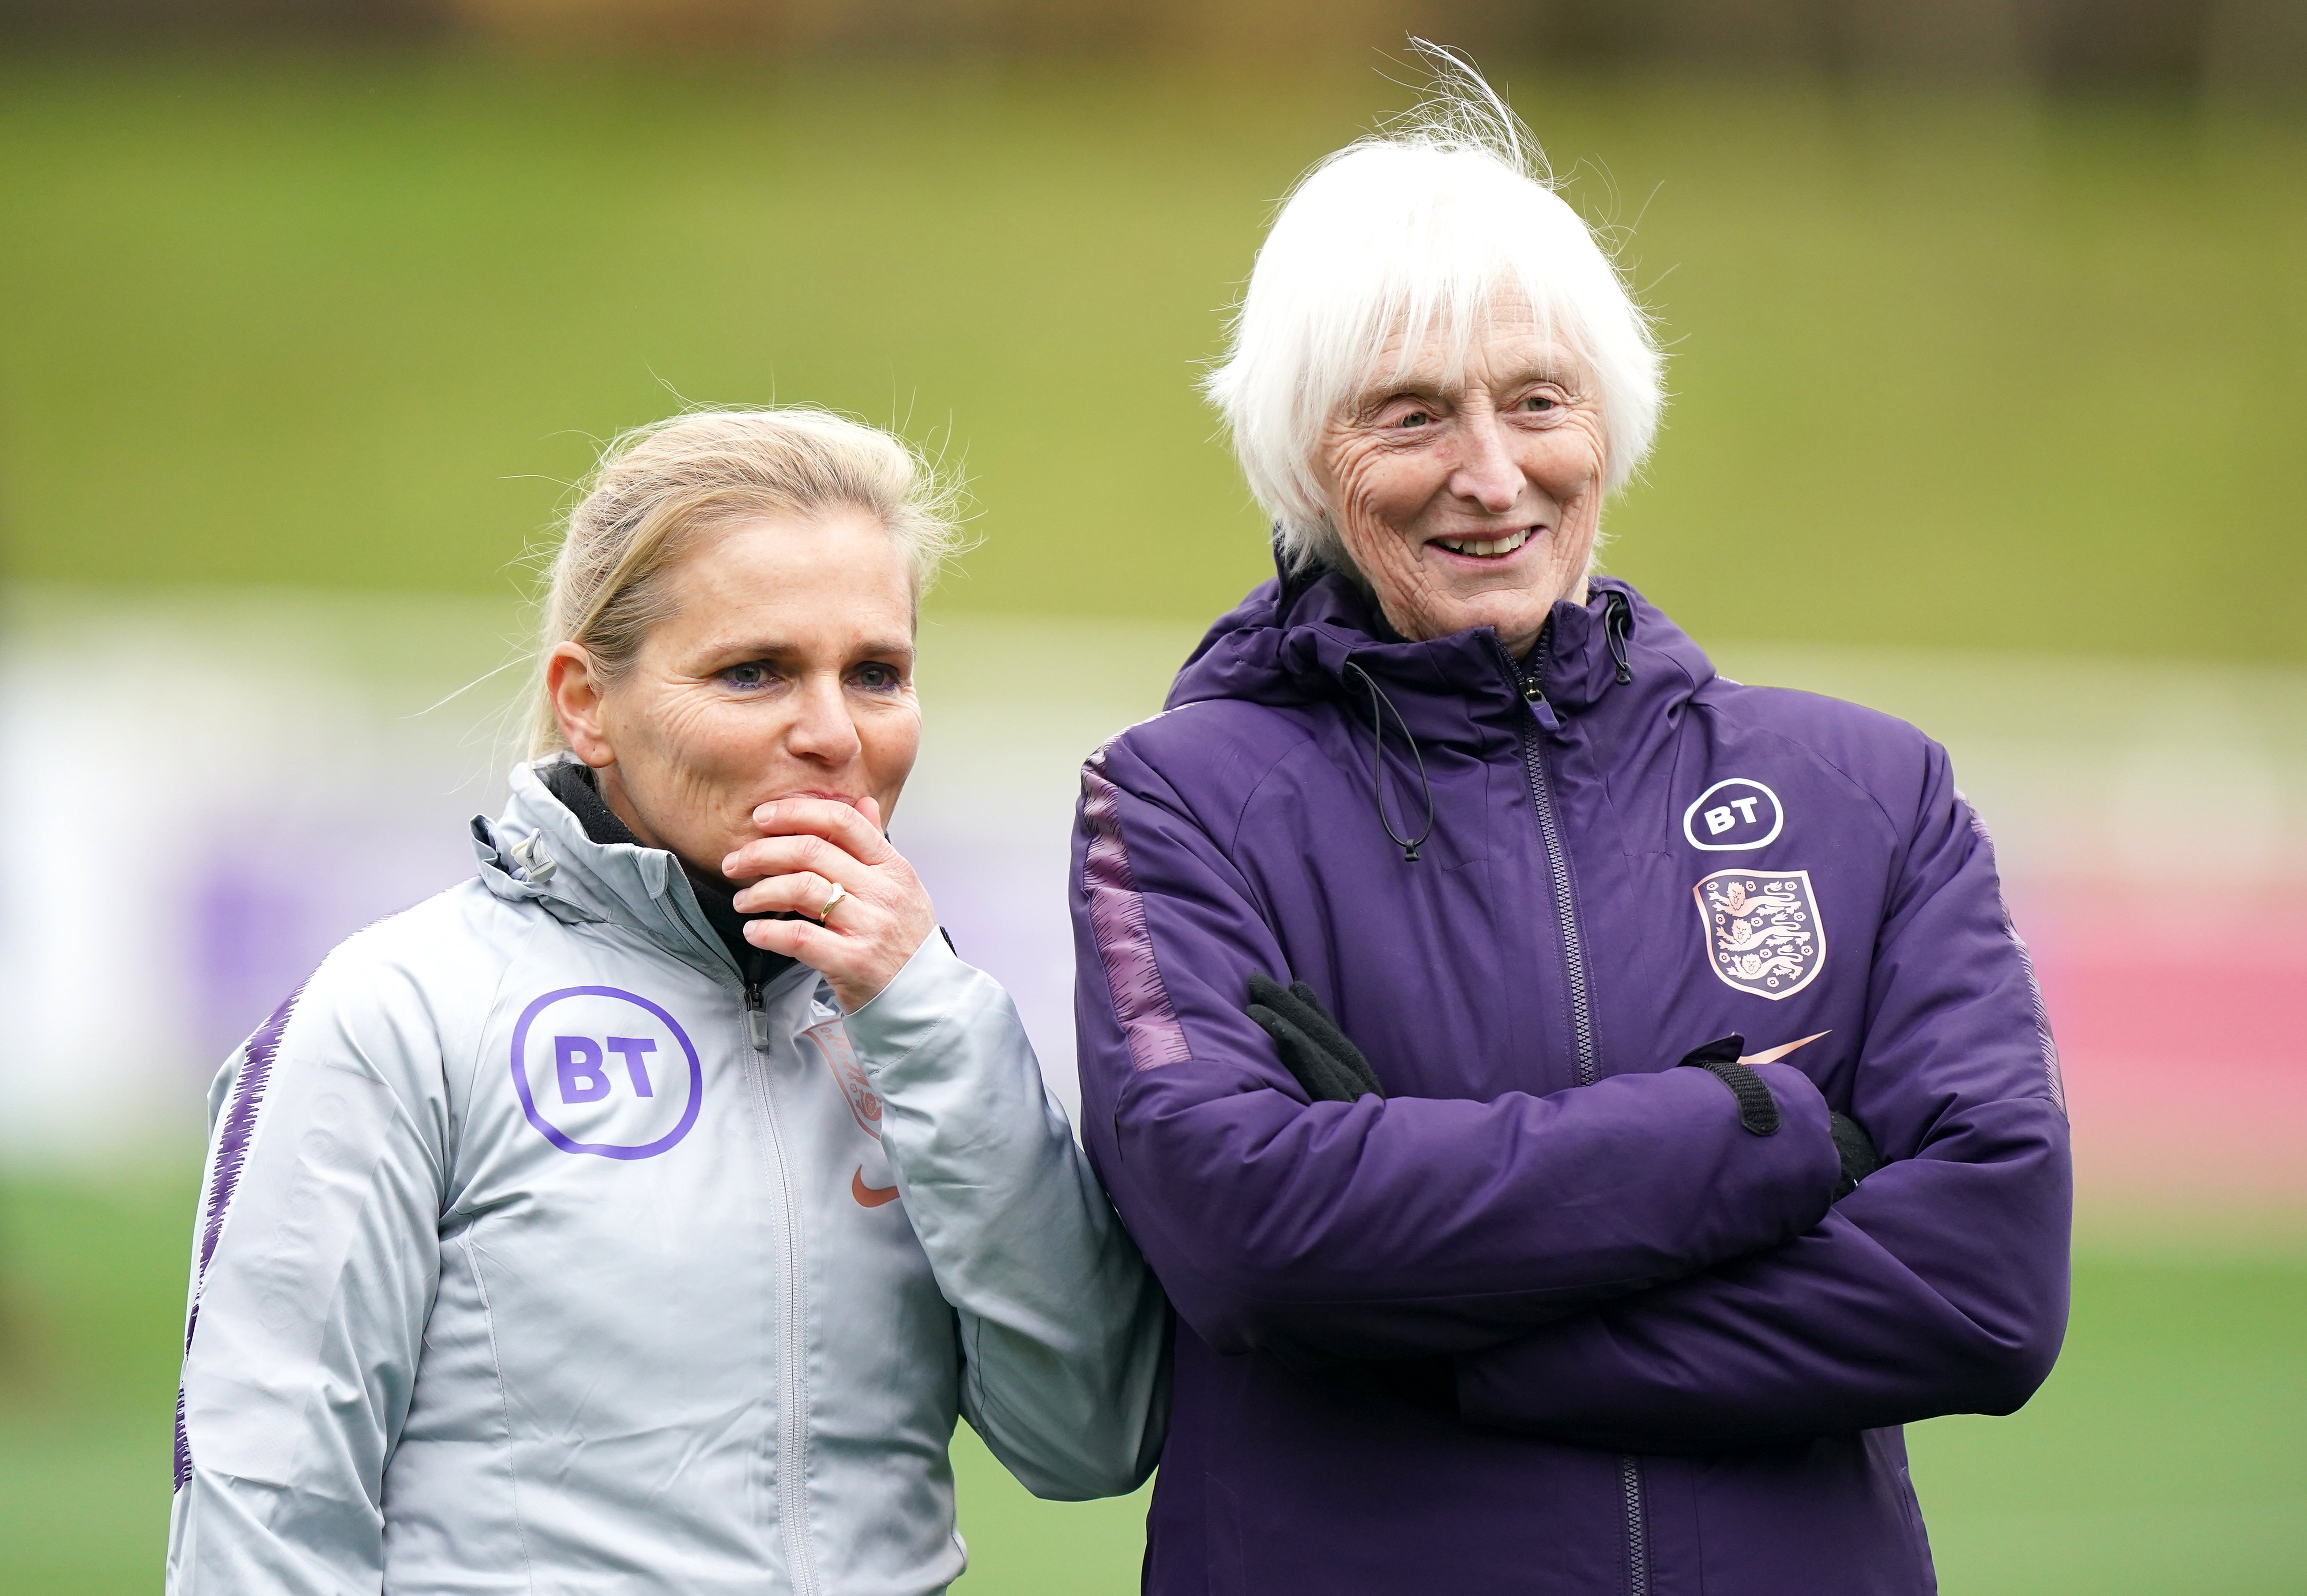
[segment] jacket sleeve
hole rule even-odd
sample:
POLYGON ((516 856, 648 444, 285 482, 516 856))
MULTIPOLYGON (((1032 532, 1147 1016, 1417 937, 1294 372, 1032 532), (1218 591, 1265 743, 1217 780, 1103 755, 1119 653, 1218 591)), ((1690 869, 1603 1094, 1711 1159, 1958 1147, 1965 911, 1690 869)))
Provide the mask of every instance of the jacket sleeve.
POLYGON ((177 1430, 167 1587, 176 1596, 284 1596, 379 1591, 383 1573, 382 1476, 409 1407, 420 1344, 437 1284, 445 1095, 420 1084, 441 1077, 438 1041, 420 1003, 396 1003, 349 970, 340 951, 229 1060, 211 1097, 212 1135, 195 1235, 177 1430))
POLYGON ((850 1039, 882 1104, 881 1135, 907 1214, 962 1329, 964 1413, 993 1452, 1035 1496, 1068 1500, 1127 1493, 1150 1475, 1167 1429, 1166 1304, 1048 1092, 1013 1003, 999 982, 960 960, 933 934, 885 991, 846 1020, 850 1039))
POLYGON ((1891 1160, 1814 1228, 1779 1249, 1596 1310, 1458 1362, 1459 1408, 1469 1420, 1595 1447, 1669 1453, 1746 1447, 1895 1424, 1956 1412, 2011 1413, 2046 1378, 2063 1338, 2067 1304, 2071 1179, 2067 1124, 2055 1055, 2027 954, 2003 909, 1990 846, 1934 746, 1911 842, 1876 946, 1851 1111, 1891 1160))
POLYGON ((1785 1065, 1762 1067, 1784 1114, 1780 1133, 1761 1138, 1742 1131, 1732 1094, 1697 1069, 1618 1078, 1543 1098, 1512 1093, 1489 1102, 1409 1098, 1308 1103, 1243 1006, 1249 972, 1287 969, 1252 892, 1205 826, 1122 740, 1085 768, 1073 872, 1084 1122, 1110 1191, 1184 1320, 1221 1352, 1261 1348, 1306 1359, 1398 1358, 1474 1349, 1508 1340, 1591 1299, 1654 1284, 1792 1238, 1814 1225, 1830 1204, 1839 1168, 1823 1101, 1806 1078, 1785 1065))

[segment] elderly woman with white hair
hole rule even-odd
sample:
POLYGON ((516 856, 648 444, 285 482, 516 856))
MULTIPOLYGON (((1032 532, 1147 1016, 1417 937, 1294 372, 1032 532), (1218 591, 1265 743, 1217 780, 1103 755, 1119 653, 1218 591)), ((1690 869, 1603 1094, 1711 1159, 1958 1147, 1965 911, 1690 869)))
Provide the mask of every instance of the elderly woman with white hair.
POLYGON ((923 1596, 963 1572, 947 1449, 959 1413, 1037 1495, 1070 1498, 1129 1491, 1150 1472, 1166 1416, 1161 1295, 1089 1173, 1002 988, 951 951, 921 883, 885 833, 922 736, 913 682, 916 601, 954 539, 935 481, 896 439, 818 411, 694 412, 619 440, 569 520, 545 607, 534 760, 517 768, 504 817, 474 822, 475 877, 345 942, 229 1061, 216 1083, 179 1407, 168 1588, 178 1592, 760 1592, 923 1596))
POLYGON ((1504 104, 1446 57, 1454 86, 1402 125, 1319 164, 1274 222, 1211 389, 1275 533, 1278 574, 1214 625, 1178 677, 1163 714, 1114 738, 1085 768, 1075 857, 1084 1122, 1099 1172, 1176 1307, 1174 1414, 1150 1519, 1145 1590, 1162 1596, 1335 1592, 1924 1592, 1934 1584, 1899 1427, 1938 1413, 2013 1411, 2048 1373, 2063 1333, 2071 1169, 2057 1065, 2025 952, 2004 913, 1989 844, 1936 746, 1909 726, 1844 703, 1734 683, 1634 588, 1593 568, 1602 507, 1650 449, 1660 405, 1659 357, 1612 263, 1541 174, 1504 104))

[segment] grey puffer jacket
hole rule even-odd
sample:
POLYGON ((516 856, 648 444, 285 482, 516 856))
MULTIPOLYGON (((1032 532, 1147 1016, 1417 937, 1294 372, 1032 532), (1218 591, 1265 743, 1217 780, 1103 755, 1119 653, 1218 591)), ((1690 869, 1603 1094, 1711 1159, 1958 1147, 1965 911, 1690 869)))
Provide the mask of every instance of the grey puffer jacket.
POLYGON ((182 1596, 310 1592, 927 1593, 964 1570, 947 1450, 957 1413, 1037 1495, 1072 1498, 1128 1491, 1148 1475, 1164 1432, 1163 1302, 1050 1098, 1008 994, 933 935, 879 997, 845 1018, 812 970, 789 969, 750 1004, 735 968, 671 854, 595 841, 525 766, 502 822, 475 822, 479 876, 345 942, 226 1065, 210 1094, 213 1137, 194 1246, 167 1582, 182 1596))

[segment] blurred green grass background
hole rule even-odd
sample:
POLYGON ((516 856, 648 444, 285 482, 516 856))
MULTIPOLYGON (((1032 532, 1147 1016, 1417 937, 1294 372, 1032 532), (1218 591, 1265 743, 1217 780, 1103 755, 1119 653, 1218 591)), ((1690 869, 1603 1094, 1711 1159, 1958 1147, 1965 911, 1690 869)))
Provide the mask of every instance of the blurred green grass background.
MULTIPOLYGON (((2286 1596, 2296 1590, 2307 1540, 2296 1511, 2302 1477, 2298 1438, 2307 1422, 2296 1328, 2307 1317, 2307 1271, 2296 1260, 2215 1252, 2191 1260, 2087 1254, 2077 1270, 2073 1332, 2050 1384, 2016 1417, 1944 1419, 1909 1429, 1914 1473, 1949 1596, 2286 1596)), ((165 1541, 177 1348, 197 1170, 91 1187, 82 1182, 18 1180, 0 1187, 0 1261, 21 1284, 0 1374, 0 1583, 23 1596, 110 1596, 155 1589, 165 1541)), ((959 1588, 976 1596, 1059 1596, 1135 1590, 1145 1497, 1089 1504, 1044 1505, 1025 1495, 964 1426, 954 1452, 972 1567, 959 1588)))
MULTIPOLYGON (((1377 73, 1321 67, 1282 81, 1105 65, 766 69, 447 55, 16 61, 0 67, 0 518, 15 576, 109 584, 304 584, 502 592, 599 439, 690 401, 815 400, 942 444, 976 483, 986 543, 939 602, 979 610, 1209 616, 1262 572, 1259 525, 1192 387, 1274 201, 1302 166, 1408 97, 1377 73)), ((2187 107, 1696 81, 1562 81, 1498 69, 1590 217, 1625 230, 1624 257, 1672 350, 1673 408, 1650 477, 1615 510, 1613 561, 1698 633, 1854 642, 2307 658, 2307 555, 2296 536, 2307 422, 2307 124, 2187 107)))
MULTIPOLYGON (((1291 80, 1099 66, 765 69, 665 61, 544 60, 469 53, 88 58, 18 54, 0 73, 0 567, 11 577, 107 589, 264 585, 506 593, 599 440, 690 401, 815 400, 900 427, 967 469, 986 542, 935 602, 981 611, 1202 618, 1229 604, 1265 568, 1259 525, 1192 388, 1272 203, 1300 167, 1407 98, 1376 74, 1319 67, 1291 80)), ((1612 560, 1711 644, 1767 639, 2277 660, 2306 659, 2307 322, 2307 124, 2180 105, 1658 79, 1561 81, 1499 70, 1590 216, 1625 230, 1624 257, 1672 349, 1673 409, 1649 477, 1612 514, 1612 560)), ((1950 1592, 2269 1592, 2299 1588, 2303 1383, 2295 1347, 2307 1274, 2295 1256, 2103 1251, 2082 1260, 2071 1348, 2044 1395, 2014 1420, 1942 1420, 1913 1432, 1917 1474, 1950 1592)), ((107 1182, 21 1177, 0 1188, 0 1585, 90 1596, 156 1584, 192 1179, 169 1173, 107 1182)), ((1027 1500, 965 1434, 956 1452, 978 1593, 1132 1589, 1143 1502, 1049 1507, 1027 1500)))

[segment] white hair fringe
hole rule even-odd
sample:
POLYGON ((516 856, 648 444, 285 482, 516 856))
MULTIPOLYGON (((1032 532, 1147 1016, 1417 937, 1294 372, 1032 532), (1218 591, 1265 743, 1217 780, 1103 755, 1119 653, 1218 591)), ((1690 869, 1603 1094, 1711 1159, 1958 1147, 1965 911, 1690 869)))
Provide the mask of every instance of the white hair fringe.
POLYGON ((1285 561, 1293 568, 1345 562, 1313 465, 1322 428, 1339 411, 1399 374, 1421 346, 1440 334, 1461 363, 1500 301, 1527 304, 1543 329, 1572 346, 1597 379, 1608 457, 1606 491, 1616 491, 1632 478, 1652 446, 1663 402, 1662 360, 1646 318, 1596 236, 1558 193, 1538 141, 1471 62, 1454 51, 1414 38, 1433 83, 1420 105, 1315 165, 1281 205, 1231 323, 1229 352, 1204 385, 1223 419, 1253 494, 1275 525, 1285 561), (1402 335, 1400 367, 1379 370, 1388 338, 1402 335))

